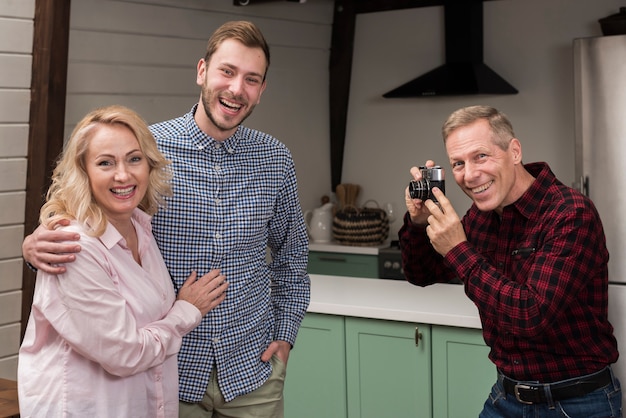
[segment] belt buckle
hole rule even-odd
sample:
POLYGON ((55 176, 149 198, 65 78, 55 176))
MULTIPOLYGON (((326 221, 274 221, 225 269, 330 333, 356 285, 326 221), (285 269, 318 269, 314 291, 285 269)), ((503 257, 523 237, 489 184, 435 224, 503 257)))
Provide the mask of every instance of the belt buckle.
POLYGON ((531 390, 535 388, 528 385, 522 384, 515 384, 514 389, 514 393, 517 400, 521 403, 529 405, 533 404, 533 402, 524 400, 520 397, 519 389, 527 390, 531 390))

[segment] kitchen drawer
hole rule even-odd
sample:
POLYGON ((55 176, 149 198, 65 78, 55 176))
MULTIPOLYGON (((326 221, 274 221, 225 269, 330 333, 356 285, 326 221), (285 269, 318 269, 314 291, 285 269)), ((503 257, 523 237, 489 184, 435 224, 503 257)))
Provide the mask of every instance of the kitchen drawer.
POLYGON ((370 278, 378 278, 378 255, 356 254, 330 252, 310 251, 309 256, 308 272, 311 274, 316 274, 346 276, 370 278))

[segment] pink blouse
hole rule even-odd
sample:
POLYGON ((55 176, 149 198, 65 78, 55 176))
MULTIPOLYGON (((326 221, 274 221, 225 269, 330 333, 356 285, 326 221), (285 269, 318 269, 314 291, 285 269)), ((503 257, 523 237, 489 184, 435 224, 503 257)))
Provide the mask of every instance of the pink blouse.
POLYGON ((141 266, 135 262, 121 235, 110 223, 103 236, 96 238, 86 235, 81 227, 75 223, 63 229, 79 232, 81 249, 74 262, 66 264, 67 272, 58 276, 38 272, 31 313, 23 342, 19 352, 18 373, 18 388, 21 416, 132 417, 178 417, 178 376, 176 355, 181 345, 182 337, 201 322, 201 312, 189 302, 176 301, 170 277, 151 232, 150 217, 137 209, 132 216, 138 237, 141 266))

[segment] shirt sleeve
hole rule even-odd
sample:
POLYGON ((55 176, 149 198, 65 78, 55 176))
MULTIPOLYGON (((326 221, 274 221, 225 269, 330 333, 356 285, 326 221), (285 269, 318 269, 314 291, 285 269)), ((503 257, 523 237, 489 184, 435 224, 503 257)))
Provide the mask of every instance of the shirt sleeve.
POLYGON ((455 278, 454 272, 443 264, 443 257, 434 250, 429 240, 424 226, 413 224, 410 219, 408 212, 405 213, 403 225, 398 234, 401 252, 404 273, 407 280, 411 283, 422 287, 435 283, 446 283, 455 278))
POLYGON ((294 162, 289 158, 284 186, 276 202, 274 214, 269 224, 269 234, 268 241, 272 256, 272 260, 269 267, 272 272, 272 278, 271 301, 276 320, 276 326, 274 340, 282 340, 294 345, 298 330, 308 307, 310 300, 310 279, 307 272, 308 256, 308 237, 298 197, 294 162))
POLYGON ((140 328, 116 284, 108 264, 114 260, 107 260, 106 252, 98 249, 93 240, 83 237, 81 241, 81 253, 75 262, 66 264, 67 272, 58 276, 38 272, 37 286, 43 286, 39 303, 42 314, 59 335, 71 348, 90 360, 98 363, 109 373, 119 376, 129 376, 148 369, 163 362, 167 356, 175 355, 180 348, 182 336, 198 325, 201 319, 201 312, 191 304, 183 301, 176 301, 163 318, 140 328))

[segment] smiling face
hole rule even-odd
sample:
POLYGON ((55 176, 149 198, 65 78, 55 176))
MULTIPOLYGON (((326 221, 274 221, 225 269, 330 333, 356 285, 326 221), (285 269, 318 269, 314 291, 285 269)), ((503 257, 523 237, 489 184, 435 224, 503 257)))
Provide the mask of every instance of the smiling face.
POLYGON ((508 147, 505 151, 497 145, 488 121, 484 119, 479 119, 474 122, 456 129, 449 134, 445 144, 455 181, 472 200, 481 211, 487 211, 494 210, 501 214, 504 207, 516 201, 530 186, 529 179, 522 164, 521 143, 515 138, 509 138, 508 147))
POLYGON ((197 68, 197 83, 201 88, 201 96, 198 109, 195 116, 198 126, 207 134, 218 140, 225 140, 235 132, 237 128, 252 112, 254 108, 259 102, 266 85, 264 79, 267 68, 267 62, 262 48, 251 48, 234 39, 226 39, 221 43, 208 62, 203 59, 199 61, 197 68))
POLYGON ((115 225, 129 220, 134 209, 140 204, 148 188, 150 171, 149 164, 142 151, 137 139, 129 128, 121 124, 101 124, 90 140, 84 160, 92 194, 96 202, 100 206, 110 222, 115 225))

